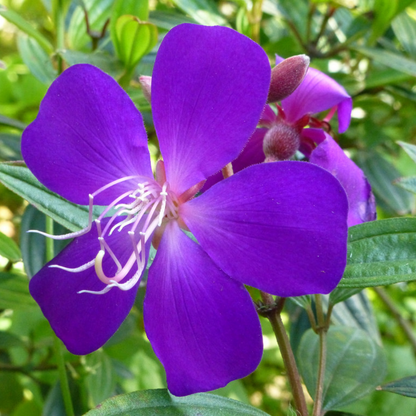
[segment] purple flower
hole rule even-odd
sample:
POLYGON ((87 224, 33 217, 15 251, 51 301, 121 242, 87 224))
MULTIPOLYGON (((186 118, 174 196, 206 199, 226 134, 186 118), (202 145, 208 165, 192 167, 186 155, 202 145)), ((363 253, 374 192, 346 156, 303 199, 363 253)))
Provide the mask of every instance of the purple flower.
POLYGON ((219 183, 201 196, 193 198, 207 178, 235 159, 256 127, 266 100, 270 81, 270 69, 267 57, 258 45, 231 29, 183 24, 167 33, 158 52, 152 77, 152 108, 155 127, 164 161, 158 164, 153 178, 142 117, 130 99, 113 79, 90 65, 76 65, 65 71, 51 86, 42 103, 38 117, 23 133, 22 151, 25 161, 37 178, 50 189, 75 203, 108 206, 96 222, 80 232, 70 235, 78 237, 30 281, 30 290, 56 333, 73 354, 86 354, 100 347, 112 336, 131 309, 147 259, 150 241, 159 248, 149 271, 144 307, 145 330, 154 350, 166 370, 168 387, 173 394, 184 395, 218 388, 253 371, 262 357, 262 337, 258 316, 244 283, 281 297, 330 292, 340 280, 346 263, 347 203, 344 191, 335 178, 323 169, 303 162, 286 162, 253 166, 219 183), (183 231, 189 231, 197 238, 196 243, 183 231))
MULTIPOLYGON (((339 122, 339 132, 344 132, 348 128, 351 118, 352 100, 343 87, 328 76, 313 68, 309 68, 307 74, 298 88, 289 96, 281 101, 277 114, 266 104, 259 124, 263 127, 257 129, 242 152, 233 162, 234 172, 238 172, 250 165, 264 162, 266 155, 266 161, 283 160, 290 159, 299 149, 312 163, 324 168, 336 176, 346 191, 349 203, 348 226, 351 226, 376 219, 376 209, 375 200, 369 183, 361 169, 352 162, 330 135, 325 132, 329 121, 337 109, 339 122), (327 110, 331 110, 323 121, 316 119, 312 115, 327 110), (313 128, 306 128, 307 124, 313 128)), ((215 174, 207 180, 202 191, 206 190, 222 179, 221 174, 215 174)), ((276 64, 282 62, 283 58, 276 56, 276 64)))

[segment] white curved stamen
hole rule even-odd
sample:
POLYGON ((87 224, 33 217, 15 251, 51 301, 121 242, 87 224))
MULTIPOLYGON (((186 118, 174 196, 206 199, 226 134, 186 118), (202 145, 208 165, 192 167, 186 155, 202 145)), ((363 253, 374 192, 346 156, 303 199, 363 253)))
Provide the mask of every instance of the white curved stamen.
POLYGON ((95 265, 95 259, 94 259, 87 263, 85 263, 85 264, 75 268, 70 268, 58 265, 51 265, 47 267, 51 268, 57 268, 68 272, 75 273, 81 272, 90 268, 95 265))

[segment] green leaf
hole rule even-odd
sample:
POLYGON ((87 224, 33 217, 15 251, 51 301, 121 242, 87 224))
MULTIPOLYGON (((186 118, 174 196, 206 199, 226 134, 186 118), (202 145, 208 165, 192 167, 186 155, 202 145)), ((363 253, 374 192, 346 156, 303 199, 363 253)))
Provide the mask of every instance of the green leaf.
POLYGON ((414 196, 404 190, 399 188, 393 184, 393 181, 403 175, 390 163, 379 154, 375 152, 358 152, 357 164, 362 168, 370 183, 378 203, 383 205, 385 209, 401 215, 411 212, 414 204, 414 196))
POLYGON ((86 369, 89 373, 85 380, 86 386, 89 396, 90 406, 94 407, 107 398, 113 393, 116 383, 116 374, 112 365, 111 359, 101 350, 100 350, 86 356, 86 369))
MULTIPOLYGON (((72 231, 76 231, 87 226, 88 222, 88 207, 74 204, 55 194, 42 185, 27 168, 19 166, 14 166, 7 164, 0 164, 0 181, 7 187, 28 201, 41 211, 65 227, 72 231)), ((94 214, 98 215, 98 210, 95 206, 94 214)))
POLYGON ((367 89, 376 88, 382 86, 401 83, 412 79, 413 77, 411 75, 405 74, 403 72, 388 68, 384 70, 373 70, 369 72, 365 80, 365 88, 367 89))
POLYGON ((8 126, 16 128, 20 130, 24 130, 27 126, 26 124, 19 121, 20 120, 15 120, 11 118, 1 115, 0 116, 0 125, 2 124, 8 126))
POLYGON ((356 414, 339 411, 332 411, 325 413, 325 416, 361 416, 356 414))
POLYGON ((28 286, 29 280, 23 275, 10 273, 0 272, 0 309, 8 309, 21 310, 25 309, 36 308, 37 306, 35 302, 29 293, 28 286))
POLYGON ((25 35, 23 35, 18 37, 18 46, 19 52, 24 62, 35 77, 45 84, 51 84, 57 76, 57 71, 53 67, 50 59, 48 55, 36 40, 25 35))
POLYGON ((0 349, 6 349, 14 347, 20 347, 25 345, 25 344, 22 339, 17 336, 14 334, 4 331, 0 331, 0 349))
POLYGON ((12 133, 0 133, 0 159, 7 161, 13 161, 22 159, 21 150, 20 151, 21 145, 21 135, 12 133))
POLYGON ((24 19, 17 13, 11 10, 7 9, 0 5, 0 15, 13 24, 29 36, 35 39, 39 44, 48 54, 52 53, 54 48, 48 40, 39 32, 31 26, 31 24, 24 19))
POLYGON ((117 55, 120 56, 120 47, 119 40, 117 36, 116 24, 119 17, 125 15, 129 15, 137 17, 142 22, 148 21, 149 11, 148 0, 116 0, 113 6, 111 15, 110 24, 110 33, 111 39, 114 45, 117 55))
POLYGON ((416 58, 416 21, 405 12, 403 12, 393 20, 392 25, 393 30, 397 38, 400 42, 405 50, 413 57, 416 58))
POLYGON ((87 53, 66 49, 64 50, 59 50, 58 53, 70 66, 81 63, 85 63, 90 64, 99 68, 111 76, 115 78, 121 75, 123 71, 123 66, 119 60, 113 56, 101 51, 95 51, 92 53, 87 53))
POLYGON ((86 413, 86 416, 120 416, 124 415, 135 416, 163 416, 167 415, 172 416, 239 416, 267 416, 266 413, 237 401, 210 394, 202 393, 192 395, 185 397, 176 397, 172 395, 165 389, 160 389, 156 390, 147 390, 116 396, 105 401, 101 406, 86 413))
POLYGON ((416 398, 416 376, 410 376, 383 385, 377 388, 377 390, 386 391, 409 397, 416 398))
POLYGON ((155 24, 156 26, 165 30, 170 30, 174 27, 180 24, 185 23, 197 23, 193 19, 181 14, 173 12, 168 13, 160 11, 150 11, 149 22, 155 24))
POLYGON ((19 248, 16 243, 12 239, 1 232, 0 233, 0 256, 2 256, 13 262, 18 262, 21 258, 21 254, 19 248))
POLYGON ((348 298, 342 302, 336 304, 332 312, 331 319, 334 325, 358 328, 363 330, 376 342, 381 346, 381 339, 377 324, 370 300, 368 298, 366 291, 362 291, 348 298))
POLYGON ((405 57, 401 54, 379 48, 371 48, 359 47, 354 49, 359 52, 365 56, 374 60, 381 64, 394 69, 403 73, 411 75, 416 77, 416 61, 409 59, 405 57))
POLYGON ((349 236, 347 260, 347 266, 339 287, 350 288, 361 288, 384 285, 416 280, 416 218, 394 218, 369 222, 354 226, 349 228, 349 236))
POLYGON ((116 50, 120 60, 123 62, 127 70, 131 70, 137 65, 141 58, 149 52, 156 45, 158 38, 157 26, 147 22, 142 22, 134 16, 126 15, 118 18, 115 28, 116 50))
MULTIPOLYGON (((28 205, 23 215, 20 230, 20 243, 25 270, 29 278, 31 278, 43 267, 46 262, 46 237, 43 236, 37 233, 29 233, 28 230, 46 231, 46 216, 32 205, 28 205)), ((54 240, 54 252, 56 256, 69 242, 69 240, 54 240)), ((59 235, 68 233, 68 230, 56 222, 54 225, 54 234, 59 235)))
POLYGON ((361 288, 349 288, 337 287, 337 288, 333 290, 330 294, 329 301, 332 305, 342 302, 354 295, 358 293, 363 289, 361 288))
POLYGON ((400 141, 397 141, 397 142, 409 156, 416 164, 416 146, 411 144, 400 141))
POLYGON ((198 23, 204 25, 211 26, 213 25, 228 26, 226 19, 220 14, 215 3, 211 0, 173 0, 173 3, 180 9, 186 13, 194 19, 198 23))
POLYGON ((304 308, 305 308, 309 305, 310 305, 312 300, 311 295, 307 295, 305 296, 291 297, 290 299, 296 304, 301 307, 304 308))
POLYGON ((416 177, 414 176, 412 177, 408 177, 400 178, 395 181, 394 180, 394 184, 405 190, 413 193, 416 194, 416 177))
MULTIPOLYGON (((383 349, 365 332, 357 328, 331 326, 327 334, 327 359, 325 371, 323 394, 323 408, 327 410, 339 408, 355 401, 374 390, 384 378, 386 370, 386 359, 383 349)), ((299 360, 299 368, 309 392, 313 398, 315 394, 319 360, 319 336, 309 329, 303 337, 297 353, 299 360)))
POLYGON ((74 11, 71 18, 67 34, 68 42, 71 48, 77 50, 82 50, 91 40, 87 33, 84 10, 85 8, 87 10, 89 21, 91 31, 101 32, 106 22, 110 17, 113 4, 113 0, 84 0, 74 11))
POLYGON ((374 11, 375 17, 373 21, 372 29, 372 33, 369 42, 372 43, 385 32, 385 31, 389 26, 391 21, 394 17, 396 12, 397 6, 397 0, 375 0, 374 7, 374 11))

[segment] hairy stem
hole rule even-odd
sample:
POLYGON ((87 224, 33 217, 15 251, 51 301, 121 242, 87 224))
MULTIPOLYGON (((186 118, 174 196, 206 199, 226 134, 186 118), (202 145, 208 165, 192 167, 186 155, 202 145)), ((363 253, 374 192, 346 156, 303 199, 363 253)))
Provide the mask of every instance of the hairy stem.
POLYGON ((264 310, 259 311, 259 313, 267 318, 270 322, 276 338, 284 363, 286 369, 289 382, 292 391, 295 408, 300 416, 308 416, 308 411, 300 377, 294 355, 283 323, 280 315, 284 304, 285 298, 281 298, 276 302, 270 294, 260 291, 263 303, 264 310))
MULTIPOLYGON (((67 416, 74 416, 74 412, 71 398, 65 364, 63 353, 63 347, 61 342, 56 335, 54 337, 54 348, 57 361, 59 376, 60 384, 64 402, 65 409, 67 416)), ((54 257, 54 241, 51 239, 46 239, 46 260, 49 261, 54 257)), ((53 221, 50 217, 46 217, 46 233, 53 234, 53 221)))

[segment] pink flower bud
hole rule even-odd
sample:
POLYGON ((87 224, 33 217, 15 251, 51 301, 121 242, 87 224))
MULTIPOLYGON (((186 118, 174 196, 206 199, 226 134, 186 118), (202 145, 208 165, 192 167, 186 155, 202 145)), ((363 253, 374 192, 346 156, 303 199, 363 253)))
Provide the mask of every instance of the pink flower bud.
POLYGON ((292 126, 282 122, 281 121, 268 130, 264 138, 263 145, 263 150, 266 157, 265 161, 269 162, 287 160, 294 156, 299 147, 301 138, 300 131, 302 130, 295 126, 292 126))
POLYGON ((151 83, 152 77, 150 76, 141 76, 139 79, 139 81, 142 87, 143 93, 144 96, 149 103, 151 103, 151 83))
POLYGON ((270 103, 280 101, 293 93, 303 80, 309 67, 310 60, 308 56, 304 55, 297 55, 284 60, 273 68, 271 74, 271 81, 267 101, 270 103))

